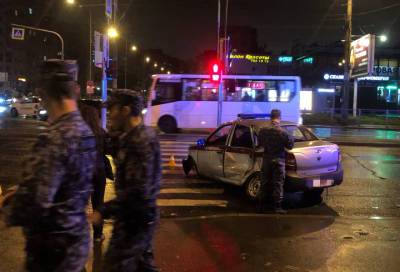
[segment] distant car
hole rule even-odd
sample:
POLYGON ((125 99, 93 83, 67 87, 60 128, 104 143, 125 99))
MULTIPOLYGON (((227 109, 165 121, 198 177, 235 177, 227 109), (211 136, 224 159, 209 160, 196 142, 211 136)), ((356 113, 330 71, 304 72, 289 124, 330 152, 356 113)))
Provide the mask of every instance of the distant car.
POLYGON ((12 117, 25 116, 34 117, 38 117, 40 111, 42 107, 41 108, 40 99, 37 97, 28 97, 30 98, 26 98, 15 100, 11 103, 10 108, 10 114, 12 117))
MULTIPOLYGON (((188 158, 183 161, 183 167, 186 174, 193 170, 199 175, 240 186, 244 186, 247 195, 253 200, 257 200, 260 196, 263 147, 259 146, 257 136, 261 128, 271 126, 270 120, 262 119, 241 119, 222 125, 217 129, 206 139, 200 139, 196 145, 189 148, 188 158)), ((312 132, 305 127, 289 122, 282 122, 282 127, 295 139, 295 145, 293 149, 286 152, 286 171, 285 192, 292 192, 304 191, 307 198, 320 198, 325 188, 340 185, 343 180, 343 170, 341 162, 341 153, 339 147, 335 144, 318 139, 312 132)))

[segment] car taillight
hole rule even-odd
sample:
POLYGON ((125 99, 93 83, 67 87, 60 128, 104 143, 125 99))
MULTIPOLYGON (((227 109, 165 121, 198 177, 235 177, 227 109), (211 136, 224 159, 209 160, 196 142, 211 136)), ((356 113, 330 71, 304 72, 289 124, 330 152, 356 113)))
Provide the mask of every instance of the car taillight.
POLYGON ((289 153, 287 153, 286 156, 286 170, 290 170, 295 171, 297 170, 297 164, 296 159, 294 155, 295 154, 289 153))

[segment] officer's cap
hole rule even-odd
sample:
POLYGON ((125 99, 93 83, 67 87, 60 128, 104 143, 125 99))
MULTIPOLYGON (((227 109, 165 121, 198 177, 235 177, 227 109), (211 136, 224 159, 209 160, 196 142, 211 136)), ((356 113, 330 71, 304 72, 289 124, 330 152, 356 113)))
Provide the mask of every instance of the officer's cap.
POLYGON ((40 72, 42 81, 55 81, 60 82, 77 81, 78 69, 77 61, 73 60, 50 59, 43 62, 41 66, 40 72))
POLYGON ((115 105, 124 106, 128 106, 131 108, 133 117, 134 116, 136 116, 140 115, 143 109, 144 105, 143 96, 137 91, 136 91, 124 89, 120 90, 114 90, 112 91, 109 99, 106 104, 108 108, 110 108, 115 105))

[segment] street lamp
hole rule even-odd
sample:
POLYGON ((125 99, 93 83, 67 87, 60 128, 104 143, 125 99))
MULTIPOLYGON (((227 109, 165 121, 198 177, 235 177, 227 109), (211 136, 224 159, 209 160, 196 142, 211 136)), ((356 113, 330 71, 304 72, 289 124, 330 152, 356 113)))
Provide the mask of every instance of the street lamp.
POLYGON ((169 71, 167 71, 167 74, 171 74, 171 72, 169 71))
POLYGON ((146 63, 149 63, 151 59, 149 58, 151 57, 146 57, 145 60, 146 63))
POLYGON ((164 71, 164 67, 161 67, 160 70, 163 71, 164 71))
POLYGON ((138 50, 137 46, 133 45, 131 47, 131 51, 137 52, 136 51, 138 50))
POLYGON ((158 64, 156 63, 154 63, 154 67, 157 68, 158 66, 158 64))
POLYGON ((379 37, 381 42, 383 42, 383 43, 388 41, 388 39, 387 35, 380 35, 379 37))
POLYGON ((74 5, 75 4, 75 0, 66 0, 66 3, 70 5, 74 5))
POLYGON ((119 35, 118 31, 117 30, 114 26, 110 26, 107 30, 107 34, 109 38, 113 39, 118 37, 119 35))

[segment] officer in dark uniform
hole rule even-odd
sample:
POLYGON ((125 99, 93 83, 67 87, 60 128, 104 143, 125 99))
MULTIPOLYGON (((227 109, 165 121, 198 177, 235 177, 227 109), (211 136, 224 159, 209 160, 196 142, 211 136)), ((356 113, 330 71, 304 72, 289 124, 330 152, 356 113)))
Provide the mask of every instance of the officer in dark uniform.
POLYGON ((270 126, 260 129, 259 138, 260 145, 264 147, 263 163, 262 168, 262 175, 263 175, 261 188, 263 197, 261 199, 261 209, 263 209, 268 197, 272 197, 274 211, 277 213, 286 213, 286 211, 282 209, 283 194, 283 190, 285 175, 285 149, 293 149, 293 139, 287 132, 280 127, 281 117, 281 111, 275 109, 271 111, 271 122, 270 126))
POLYGON ((85 210, 91 193, 96 157, 96 142, 93 134, 82 118, 78 110, 75 98, 75 94, 77 66, 75 62, 58 60, 48 60, 42 65, 40 95, 49 114, 49 126, 47 131, 41 134, 34 145, 23 172, 23 181, 13 198, 11 202, 8 219, 9 225, 22 226, 26 239, 26 267, 27 271, 48 272, 60 271, 71 272, 81 272, 84 268, 89 252, 90 237, 88 224, 85 210))
POLYGON ((142 117, 143 101, 141 95, 135 92, 125 90, 113 92, 109 103, 111 127, 112 131, 123 131, 119 137, 115 160, 116 166, 116 174, 115 178, 116 194, 116 199, 105 203, 104 208, 100 211, 101 216, 95 212, 92 218, 95 223, 102 217, 106 218, 113 217, 115 221, 113 232, 108 251, 105 256, 104 264, 104 271, 132 272, 139 271, 158 271, 154 265, 152 246, 153 237, 158 217, 158 211, 156 201, 160 189, 161 171, 160 146, 156 132, 152 129, 144 126, 142 117))

